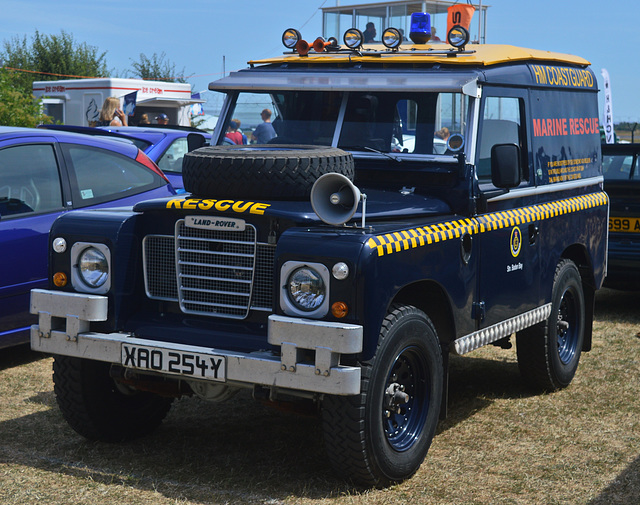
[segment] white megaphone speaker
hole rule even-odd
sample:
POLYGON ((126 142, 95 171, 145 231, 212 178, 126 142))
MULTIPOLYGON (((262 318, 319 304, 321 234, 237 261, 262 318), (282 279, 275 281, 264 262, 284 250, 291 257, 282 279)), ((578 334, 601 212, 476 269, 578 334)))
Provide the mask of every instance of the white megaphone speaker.
MULTIPOLYGON (((350 220, 356 211, 360 200, 366 198, 354 184, 346 176, 336 173, 327 173, 317 179, 312 188, 310 196, 311 204, 314 211, 323 222, 332 225, 341 225, 350 220)), ((363 203, 363 228, 364 226, 364 205, 363 203)))

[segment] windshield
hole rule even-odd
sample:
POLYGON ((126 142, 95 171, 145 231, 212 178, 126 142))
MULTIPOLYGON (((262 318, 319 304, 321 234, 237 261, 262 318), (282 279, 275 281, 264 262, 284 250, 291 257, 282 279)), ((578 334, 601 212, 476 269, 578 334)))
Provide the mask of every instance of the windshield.
POLYGON ((333 145, 349 151, 415 154, 447 154, 447 139, 452 133, 463 134, 469 105, 469 98, 459 93, 413 92, 280 91, 268 93, 239 93, 231 107, 224 124, 225 136, 219 143, 234 144, 244 143, 273 144, 333 145))

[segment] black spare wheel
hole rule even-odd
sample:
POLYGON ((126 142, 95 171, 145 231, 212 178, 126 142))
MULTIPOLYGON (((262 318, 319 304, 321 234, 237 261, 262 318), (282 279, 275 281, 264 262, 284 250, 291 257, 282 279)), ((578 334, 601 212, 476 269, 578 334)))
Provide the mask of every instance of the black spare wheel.
POLYGON ((319 146, 270 144, 262 145, 207 146, 185 154, 183 161, 183 179, 185 190, 195 196, 202 197, 242 199, 273 199, 304 200, 308 199, 314 182, 322 175, 333 172, 341 174, 353 181, 354 167, 352 155, 338 148, 319 146))

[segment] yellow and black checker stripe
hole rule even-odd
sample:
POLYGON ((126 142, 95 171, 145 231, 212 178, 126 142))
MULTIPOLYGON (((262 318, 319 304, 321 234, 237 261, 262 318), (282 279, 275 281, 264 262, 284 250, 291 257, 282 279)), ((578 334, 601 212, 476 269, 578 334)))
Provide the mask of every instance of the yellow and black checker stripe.
POLYGON ((547 219, 608 204, 608 196, 603 192, 599 192, 572 198, 526 207, 498 212, 466 219, 444 222, 371 237, 366 244, 372 249, 376 249, 378 257, 436 243, 455 238, 459 238, 465 234, 473 235, 495 230, 547 219))

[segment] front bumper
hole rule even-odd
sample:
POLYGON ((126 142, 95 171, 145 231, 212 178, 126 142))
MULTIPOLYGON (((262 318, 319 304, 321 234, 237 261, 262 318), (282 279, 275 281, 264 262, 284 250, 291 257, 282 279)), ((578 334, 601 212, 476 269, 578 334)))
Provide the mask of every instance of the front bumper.
POLYGON ((128 333, 100 333, 90 331, 91 322, 107 320, 108 298, 104 296, 35 289, 31 293, 31 313, 38 315, 38 324, 31 327, 31 348, 36 351, 120 364, 124 364, 122 346, 145 346, 179 353, 184 352, 225 358, 225 382, 230 385, 256 384, 273 387, 336 395, 354 395, 360 392, 360 368, 340 365, 340 354, 356 354, 362 351, 363 329, 360 325, 311 320, 273 315, 269 316, 268 333, 268 343, 280 347, 280 356, 268 350, 244 353, 144 339, 128 333), (300 360, 310 352, 315 357, 313 362, 300 360))

